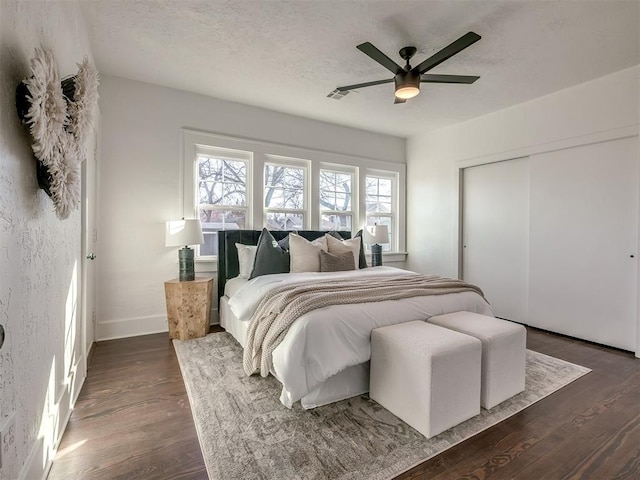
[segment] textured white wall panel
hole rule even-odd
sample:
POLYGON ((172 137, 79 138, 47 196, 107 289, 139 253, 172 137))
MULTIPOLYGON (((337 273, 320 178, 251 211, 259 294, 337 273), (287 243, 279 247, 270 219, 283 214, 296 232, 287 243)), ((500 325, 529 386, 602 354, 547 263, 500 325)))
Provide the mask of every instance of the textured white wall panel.
POLYGON ((0 351, 0 425, 11 412, 16 414, 16 441, 14 449, 3 459, 0 480, 12 480, 44 474, 54 446, 65 424, 68 413, 68 372, 78 363, 81 350, 79 308, 77 304, 79 288, 81 233, 80 211, 76 211, 66 221, 56 219, 52 202, 37 185, 29 135, 18 119, 15 106, 15 88, 20 81, 29 75, 29 61, 39 44, 52 48, 61 78, 74 73, 83 57, 91 54, 83 19, 75 2, 54 2, 41 0, 21 1, 3 0, 0 4, 0 322, 6 329, 7 339, 0 351), (35 455, 42 450, 45 455, 35 455))

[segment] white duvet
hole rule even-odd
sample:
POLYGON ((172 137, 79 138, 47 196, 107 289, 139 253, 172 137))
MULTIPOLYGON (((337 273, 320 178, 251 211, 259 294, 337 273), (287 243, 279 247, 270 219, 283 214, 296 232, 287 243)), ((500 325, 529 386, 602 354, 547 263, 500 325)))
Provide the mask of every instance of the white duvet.
MULTIPOLYGON (((289 407, 316 389, 328 379, 349 367, 367 362, 370 357, 370 335, 372 329, 388 325, 416 320, 425 320, 432 316, 457 311, 468 311, 493 316, 491 308, 483 298, 473 291, 453 294, 415 297, 397 300, 358 304, 330 306, 309 312, 294 322, 282 342, 273 353, 273 373, 283 385, 281 400, 283 404, 289 407)), ((238 320, 248 322, 263 296, 271 289, 316 279, 323 280, 414 273, 392 267, 382 266, 353 271, 328 273, 306 273, 266 275, 246 282, 229 301, 229 307, 238 320)))

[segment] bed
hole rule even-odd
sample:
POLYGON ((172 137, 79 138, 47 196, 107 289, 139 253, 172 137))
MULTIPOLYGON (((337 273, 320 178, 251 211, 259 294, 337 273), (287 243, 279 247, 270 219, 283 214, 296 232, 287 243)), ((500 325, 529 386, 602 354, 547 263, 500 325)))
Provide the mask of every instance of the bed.
MULTIPOLYGON (((283 386, 280 401, 290 409, 297 400, 306 410, 368 392, 369 382, 370 333, 372 329, 392 324, 426 319, 432 316, 463 310, 493 316, 492 309, 481 295, 472 291, 361 303, 325 306, 305 313, 293 322, 272 354, 269 371, 283 386)), ((219 247, 218 286, 220 324, 245 348, 251 317, 263 297, 272 290, 323 281, 379 281, 385 278, 410 276, 416 273, 387 266, 382 266, 342 272, 279 273, 261 276, 252 279, 238 278, 239 268, 237 244, 257 245, 261 232, 250 230, 234 230, 218 232, 219 247)), ((325 235, 327 231, 296 231, 298 235, 308 240, 315 240, 325 235)), ((275 240, 281 241, 291 233, 286 231, 271 231, 275 240)), ((343 239, 351 238, 350 232, 338 232, 343 239)))

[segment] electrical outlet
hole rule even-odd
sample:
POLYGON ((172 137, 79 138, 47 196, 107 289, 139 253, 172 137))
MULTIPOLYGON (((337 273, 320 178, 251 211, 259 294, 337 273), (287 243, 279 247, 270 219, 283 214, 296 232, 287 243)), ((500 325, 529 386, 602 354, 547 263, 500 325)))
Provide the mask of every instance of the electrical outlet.
POLYGON ((8 457, 10 450, 14 446, 16 439, 15 413, 11 413, 8 417, 4 423, 0 432, 0 470, 2 467, 3 463, 8 457))

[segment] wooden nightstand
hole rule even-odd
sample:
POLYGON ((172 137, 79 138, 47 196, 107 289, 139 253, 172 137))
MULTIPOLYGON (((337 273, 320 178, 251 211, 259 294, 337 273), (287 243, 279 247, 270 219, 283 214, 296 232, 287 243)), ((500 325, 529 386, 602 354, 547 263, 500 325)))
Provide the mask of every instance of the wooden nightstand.
POLYGON ((165 290, 170 338, 184 340, 205 336, 209 332, 213 286, 213 278, 196 278, 191 281, 180 281, 176 279, 165 282, 165 290))

